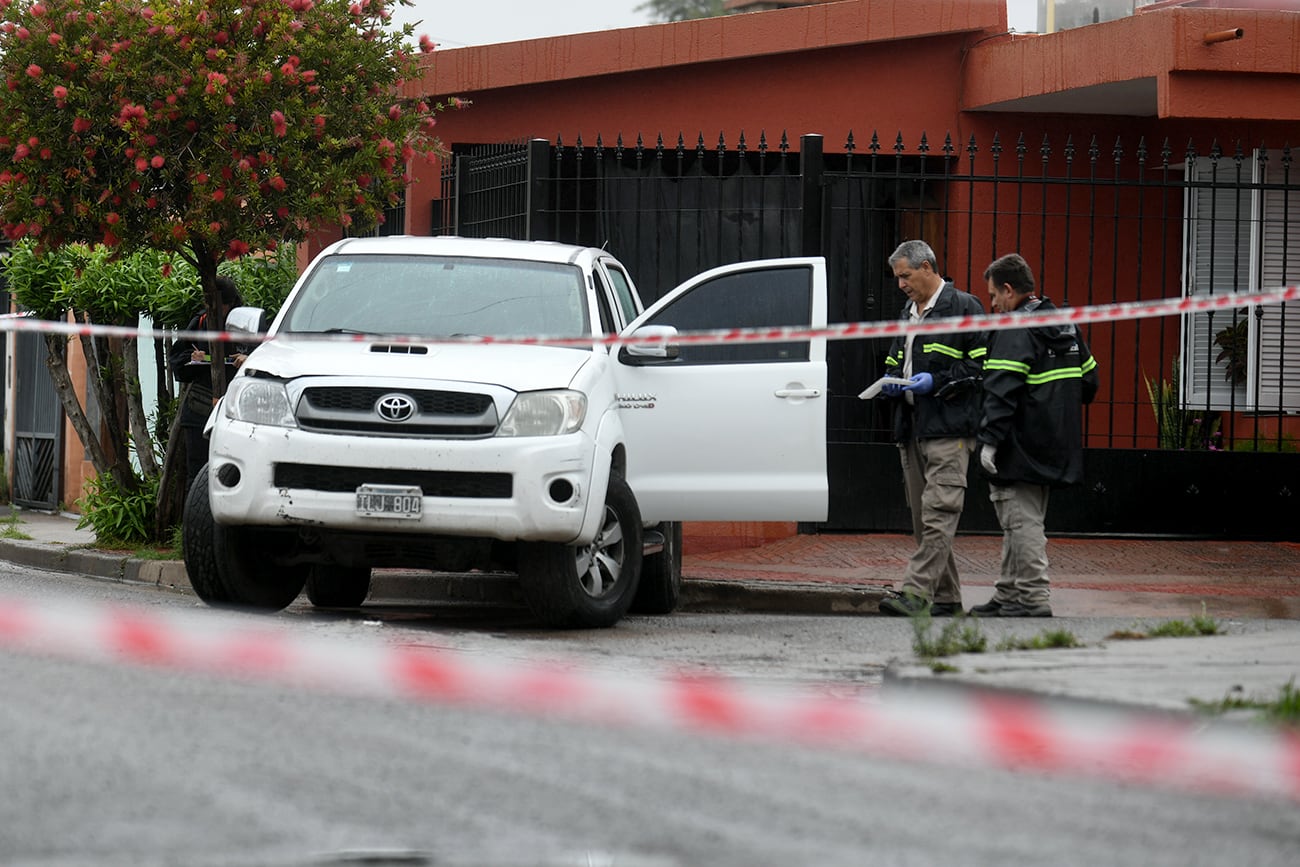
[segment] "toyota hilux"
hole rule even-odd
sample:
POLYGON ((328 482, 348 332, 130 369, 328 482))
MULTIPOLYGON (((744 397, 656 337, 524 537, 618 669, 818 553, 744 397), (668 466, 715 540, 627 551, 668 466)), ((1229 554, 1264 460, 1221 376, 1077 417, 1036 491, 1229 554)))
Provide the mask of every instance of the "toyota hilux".
MULTIPOLYGON (((743 262, 710 269, 644 309, 627 268, 603 250, 547 242, 404 237, 347 239, 326 248, 309 265, 209 419, 209 461, 186 497, 183 551, 194 590, 208 604, 279 610, 303 592, 317 606, 354 607, 367 599, 373 568, 513 572, 531 613, 553 627, 605 627, 632 611, 667 614, 681 596, 681 521, 820 521, 827 510, 825 338, 781 329, 814 329, 826 323, 826 264, 818 256, 743 262), (767 329, 763 340, 739 329, 767 329), (730 338, 698 332, 731 329, 730 338)), ((243 307, 230 313, 228 327, 251 326, 263 312, 243 307)))

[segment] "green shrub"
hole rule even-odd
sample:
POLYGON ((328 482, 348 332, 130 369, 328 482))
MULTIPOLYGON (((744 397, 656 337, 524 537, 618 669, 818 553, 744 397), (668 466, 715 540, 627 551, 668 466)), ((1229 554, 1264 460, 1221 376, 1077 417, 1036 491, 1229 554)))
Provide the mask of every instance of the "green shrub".
POLYGON ((153 535, 157 502, 157 478, 145 479, 136 492, 123 491, 110 476, 101 476, 88 481, 84 496, 77 502, 82 515, 77 528, 91 527, 95 531, 97 544, 106 547, 132 547, 149 542, 153 535))

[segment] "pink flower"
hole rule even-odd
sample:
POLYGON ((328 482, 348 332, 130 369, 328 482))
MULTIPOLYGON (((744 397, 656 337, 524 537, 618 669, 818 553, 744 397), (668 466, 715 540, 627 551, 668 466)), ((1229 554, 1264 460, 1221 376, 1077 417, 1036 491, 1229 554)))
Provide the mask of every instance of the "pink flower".
POLYGON ((144 157, 142 156, 135 159, 135 167, 137 171, 143 172, 147 170, 149 166, 149 161, 144 157))
POLYGON ((282 192, 287 188, 287 183, 283 177, 278 175, 269 179, 268 184, 277 191, 282 192))
POLYGON ((80 117, 74 119, 72 126, 74 133, 83 133, 89 131, 92 127, 92 123, 87 119, 80 117))
POLYGON ((26 74, 32 78, 39 78, 43 73, 43 68, 33 62, 32 64, 28 65, 26 69, 26 74))
POLYGON ((109 212, 105 217, 105 222, 111 225, 116 225, 120 220, 120 215, 115 212, 109 212))
POLYGON ((419 38, 419 48, 422 53, 431 53, 436 50, 436 45, 427 34, 422 34, 419 38))
POLYGON ((57 33, 50 33, 47 38, 48 45, 54 46, 62 41, 62 36, 57 33))
POLYGON ((68 92, 65 86, 59 85, 53 88, 52 93, 56 100, 62 101, 67 99, 68 92))
POLYGON ((162 168, 165 163, 165 158, 161 155, 154 155, 151 160, 150 163, 153 168, 158 169, 162 168))
POLYGON ((271 113, 271 121, 273 126, 274 134, 278 137, 284 137, 287 133, 287 122, 284 114, 277 109, 271 113))

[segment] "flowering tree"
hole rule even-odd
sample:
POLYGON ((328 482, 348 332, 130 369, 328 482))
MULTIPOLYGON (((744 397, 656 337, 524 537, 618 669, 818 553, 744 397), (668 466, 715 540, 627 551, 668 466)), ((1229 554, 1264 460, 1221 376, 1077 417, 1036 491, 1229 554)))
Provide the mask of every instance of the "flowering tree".
MULTIPOLYGON (((412 27, 386 28, 393 0, 0 0, 0 228, 10 240, 29 239, 42 251, 75 242, 105 245, 120 254, 147 248, 178 254, 198 272, 210 323, 222 327, 216 272, 221 261, 300 240, 321 224, 373 226, 409 183, 408 162, 417 157, 436 158, 441 147, 432 133, 438 109, 419 96, 420 53, 434 50, 427 38, 411 49, 412 27)), ((72 309, 82 321, 134 324, 139 306, 102 303, 72 309)), ((213 345, 213 392, 223 393, 222 350, 213 345)), ((128 483, 117 454, 112 474, 119 483, 128 483)))
MULTIPOLYGON (((220 261, 299 239, 320 223, 373 225, 409 182, 406 166, 416 155, 436 156, 435 106, 418 97, 419 54, 406 48, 412 28, 385 29, 393 5, 407 0, 141 0, 0 0, 0 153, 11 157, 0 171, 0 227, 10 239, 30 237, 46 248, 69 242, 100 243, 127 251, 147 247, 177 252, 198 270, 209 311, 219 311, 215 276, 220 261)), ((220 394, 219 355, 214 352, 214 386, 220 394)))

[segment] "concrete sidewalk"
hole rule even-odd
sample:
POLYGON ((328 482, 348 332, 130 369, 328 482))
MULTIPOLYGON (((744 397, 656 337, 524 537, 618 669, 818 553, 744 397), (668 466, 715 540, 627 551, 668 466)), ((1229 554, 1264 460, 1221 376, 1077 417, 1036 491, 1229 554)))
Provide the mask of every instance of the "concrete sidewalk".
MULTIPOLYGON (((1230 694, 1248 698, 1275 698, 1280 687, 1300 677, 1300 543, 1116 539, 1053 539, 1049 541, 1055 619, 1016 623, 1017 633, 1032 634, 1102 621, 1103 632, 1205 613, 1226 627, 1226 635, 1198 638, 1101 641, 1084 648, 986 654, 952 660, 957 671, 938 676, 914 659, 899 660, 887 670, 886 685, 940 683, 958 687, 989 687, 1186 711, 1189 697, 1212 703, 1230 694)), ((684 556, 683 610, 876 616, 878 599, 899 579, 913 546, 910 537, 889 534, 851 535, 826 534, 791 537, 756 547, 684 556)), ((94 532, 76 528, 77 516, 23 510, 0 536, 0 559, 33 567, 151 585, 173 592, 192 593, 181 561, 152 561, 94 548, 94 532)), ((472 587, 419 574, 376 574, 376 585, 396 594, 407 588, 433 599, 440 593, 461 601, 516 602, 518 590, 506 581, 477 583, 472 587)), ((968 607, 988 599, 999 568, 1000 538, 962 535, 955 545, 968 607)), ((1011 622, 984 621, 989 632, 1005 631, 1011 622)))

